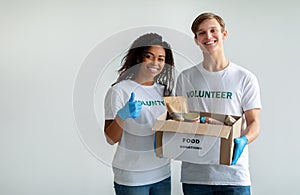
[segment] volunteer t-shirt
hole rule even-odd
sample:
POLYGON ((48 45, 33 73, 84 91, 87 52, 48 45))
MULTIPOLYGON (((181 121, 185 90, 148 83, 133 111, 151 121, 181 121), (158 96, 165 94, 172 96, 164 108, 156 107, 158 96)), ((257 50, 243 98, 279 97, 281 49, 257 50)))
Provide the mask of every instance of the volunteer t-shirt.
POLYGON ((131 80, 124 80, 110 88, 107 93, 105 100, 105 120, 113 120, 116 116, 117 112, 128 102, 131 92, 135 92, 135 101, 140 101, 142 104, 142 109, 139 117, 135 119, 130 118, 126 120, 123 130, 122 138, 118 144, 117 149, 112 162, 115 182, 119 184, 133 186, 151 184, 162 180, 170 176, 170 160, 165 158, 160 158, 156 157, 154 149, 154 142, 155 132, 151 129, 157 117, 166 111, 163 99, 163 86, 156 83, 151 86, 143 86, 131 80))
MULTIPOLYGON (((230 63, 224 70, 216 72, 210 72, 204 69, 202 63, 183 71, 180 75, 179 75, 176 88, 176 95, 182 95, 187 97, 189 109, 191 110, 239 116, 243 116, 242 132, 245 131, 246 125, 243 113, 248 110, 256 108, 261 108, 260 91, 257 79, 254 74, 244 68, 233 63, 230 63)), ((236 165, 232 166, 207 164, 195 164, 186 162, 182 162, 181 177, 181 182, 193 184, 222 185, 251 185, 248 158, 248 144, 244 150, 236 165)))

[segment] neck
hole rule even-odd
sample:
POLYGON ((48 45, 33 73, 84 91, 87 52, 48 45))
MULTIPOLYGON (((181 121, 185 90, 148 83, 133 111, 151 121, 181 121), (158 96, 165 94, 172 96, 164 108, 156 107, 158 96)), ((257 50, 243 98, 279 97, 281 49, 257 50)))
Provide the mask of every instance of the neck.
POLYGON ((152 86, 154 83, 154 81, 147 81, 139 84, 142 84, 140 85, 148 86, 152 86))
POLYGON ((202 55, 204 56, 203 65, 205 69, 211 72, 215 72, 220 71, 226 68, 229 64, 229 62, 223 54, 217 55, 213 55, 205 53, 202 55))
POLYGON ((133 80, 141 85, 148 86, 152 86, 154 84, 154 80, 148 80, 136 78, 133 80))

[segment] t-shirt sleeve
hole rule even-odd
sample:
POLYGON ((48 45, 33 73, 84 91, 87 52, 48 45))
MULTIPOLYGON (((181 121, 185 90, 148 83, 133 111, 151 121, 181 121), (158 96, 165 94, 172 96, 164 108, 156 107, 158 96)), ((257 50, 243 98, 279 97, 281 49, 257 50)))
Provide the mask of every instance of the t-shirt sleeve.
POLYGON ((183 96, 183 82, 184 84, 183 79, 184 77, 182 72, 178 77, 176 84, 176 88, 175 93, 176 96, 183 96))
POLYGON ((252 74, 250 74, 250 75, 246 80, 244 87, 244 91, 242 99, 242 107, 244 111, 245 111, 258 108, 259 109, 263 108, 262 107, 261 103, 260 90, 259 84, 257 78, 252 74))
POLYGON ((104 105, 105 113, 105 120, 111 120, 115 119, 116 116, 118 111, 125 105, 124 100, 123 102, 124 98, 123 99, 122 94, 118 92, 118 91, 113 88, 110 88, 107 93, 105 99, 104 105))

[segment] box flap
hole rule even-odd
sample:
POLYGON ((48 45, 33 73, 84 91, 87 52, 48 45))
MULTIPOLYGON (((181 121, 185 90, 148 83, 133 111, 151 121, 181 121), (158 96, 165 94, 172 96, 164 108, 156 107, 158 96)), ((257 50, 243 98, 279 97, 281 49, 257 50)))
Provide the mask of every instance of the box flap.
POLYGON ((201 124, 197 123, 187 122, 183 122, 171 120, 157 120, 152 129, 152 130, 157 131, 177 132, 180 133, 197 134, 213 136, 219 137, 227 139, 231 131, 231 126, 215 125, 201 124))

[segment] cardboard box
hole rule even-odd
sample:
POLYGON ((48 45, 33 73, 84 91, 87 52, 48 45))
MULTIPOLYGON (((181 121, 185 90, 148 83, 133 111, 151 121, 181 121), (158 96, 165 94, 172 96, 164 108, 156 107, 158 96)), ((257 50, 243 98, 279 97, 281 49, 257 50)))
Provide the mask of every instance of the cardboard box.
MULTIPOLYGON (((242 121, 242 117, 238 116, 232 116, 237 120, 232 126, 222 125, 206 124, 187 122, 183 122, 171 120, 166 120, 167 116, 167 112, 166 112, 158 117, 152 129, 154 131, 156 131, 156 155, 159 157, 165 157, 177 160, 201 164, 219 164, 230 165, 232 161, 234 145, 234 138, 240 137, 242 121)), ((212 117, 223 122, 225 119, 226 115, 200 112, 200 116, 212 117)))

